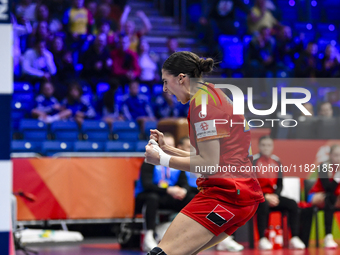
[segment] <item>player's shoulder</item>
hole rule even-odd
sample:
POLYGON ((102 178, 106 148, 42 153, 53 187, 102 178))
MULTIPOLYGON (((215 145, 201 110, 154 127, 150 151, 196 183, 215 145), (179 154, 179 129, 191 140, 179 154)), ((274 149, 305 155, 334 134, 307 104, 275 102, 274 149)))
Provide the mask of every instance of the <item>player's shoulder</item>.
POLYGON ((272 156, 271 154, 271 159, 276 160, 274 161, 280 162, 280 158, 277 156, 273 154, 272 156))

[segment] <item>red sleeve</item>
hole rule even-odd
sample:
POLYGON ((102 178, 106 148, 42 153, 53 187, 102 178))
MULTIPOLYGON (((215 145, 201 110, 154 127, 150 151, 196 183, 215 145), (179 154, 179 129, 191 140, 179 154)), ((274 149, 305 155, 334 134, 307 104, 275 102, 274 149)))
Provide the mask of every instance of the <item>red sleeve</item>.
POLYGON ((94 24, 94 20, 92 15, 90 11, 88 9, 87 11, 88 25, 93 25, 94 24))
POLYGON ((207 114, 203 119, 201 113, 201 105, 197 106, 191 111, 190 116, 191 124, 195 132, 197 143, 202 141, 218 139, 230 136, 230 116, 224 111, 215 106, 213 101, 209 101, 207 108, 207 114), (228 122, 224 124, 218 124, 222 122, 228 122), (224 120, 222 121, 215 121, 217 120, 224 120))
POLYGON ((126 75, 127 71, 128 70, 123 69, 122 64, 123 61, 122 60, 118 54, 117 55, 116 50, 115 50, 111 52, 111 57, 113 62, 112 67, 112 73, 115 75, 119 76, 126 75))

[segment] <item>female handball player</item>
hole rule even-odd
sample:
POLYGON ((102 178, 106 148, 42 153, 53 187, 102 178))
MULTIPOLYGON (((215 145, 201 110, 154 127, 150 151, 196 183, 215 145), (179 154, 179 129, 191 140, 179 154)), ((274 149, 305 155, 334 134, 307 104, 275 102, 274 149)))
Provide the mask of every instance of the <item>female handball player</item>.
POLYGON ((229 169, 228 171, 206 172, 197 180, 197 186, 200 191, 192 200, 175 218, 158 246, 150 251, 148 255, 189 255, 196 254, 218 243, 230 235, 252 218, 256 211, 259 203, 264 202, 263 194, 255 173, 239 170, 252 166, 251 141, 250 131, 243 115, 233 115, 233 106, 231 100, 219 89, 215 88, 213 84, 204 83, 202 77, 203 73, 208 73, 212 71, 215 62, 210 58, 204 59, 191 52, 184 51, 173 53, 164 63, 162 69, 163 91, 176 96, 177 100, 184 104, 190 102, 188 120, 191 145, 195 148, 195 155, 167 145, 164 141, 164 135, 157 130, 151 130, 150 141, 146 147, 145 161, 151 164, 164 166, 186 171, 197 173, 197 167, 218 166, 229 169), (222 119, 228 121, 228 124, 215 125, 215 119, 222 119), (201 114, 202 98, 206 98, 205 102, 206 114, 201 114), (240 124, 230 126, 231 122, 240 124), (197 78, 194 83, 190 78, 197 78))

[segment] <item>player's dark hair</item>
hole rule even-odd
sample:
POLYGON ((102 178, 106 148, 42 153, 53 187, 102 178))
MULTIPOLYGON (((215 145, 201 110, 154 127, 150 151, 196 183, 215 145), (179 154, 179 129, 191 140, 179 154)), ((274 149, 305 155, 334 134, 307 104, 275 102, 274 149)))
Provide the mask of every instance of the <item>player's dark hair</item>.
POLYGON ((268 139, 273 140, 269 135, 265 135, 265 136, 260 137, 259 141, 259 145, 263 140, 268 139))
POLYGON ((177 76, 181 73, 187 74, 191 78, 201 78, 204 73, 208 73, 212 71, 214 66, 214 60, 211 58, 204 59, 191 52, 187 51, 182 51, 180 52, 176 52, 170 55, 170 56, 164 63, 162 68, 168 72, 172 75, 177 76))
POLYGON ((164 133, 164 137, 170 137, 174 139, 175 139, 174 135, 172 133, 166 132, 164 133))
POLYGON ((43 88, 44 88, 46 84, 50 84, 53 88, 55 88, 52 82, 50 81, 46 81, 48 80, 41 82, 39 89, 39 93, 42 94, 43 88))

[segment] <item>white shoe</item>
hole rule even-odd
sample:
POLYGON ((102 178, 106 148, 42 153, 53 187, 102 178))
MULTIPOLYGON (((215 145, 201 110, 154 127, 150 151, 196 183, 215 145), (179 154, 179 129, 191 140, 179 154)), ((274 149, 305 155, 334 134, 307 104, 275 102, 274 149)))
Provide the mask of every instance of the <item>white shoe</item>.
POLYGON ((229 236, 218 244, 216 248, 219 251, 224 251, 226 250, 231 252, 235 252, 242 251, 244 248, 244 246, 238 243, 234 240, 233 236, 229 236))
POLYGON ((271 242, 265 237, 264 237, 260 239, 259 242, 259 249, 262 250, 272 250, 273 248, 273 246, 271 242))
POLYGON ((142 248, 143 252, 147 252, 151 251, 154 247, 157 247, 157 243, 155 239, 154 238, 153 234, 154 234, 153 230, 147 230, 145 233, 142 248))
POLYGON ((327 234, 324 239, 324 246, 325 248, 334 249, 338 247, 338 244, 334 241, 333 236, 332 234, 327 234))
POLYGON ((305 245, 299 237, 295 236, 296 237, 292 237, 289 242, 289 249, 304 249, 306 248, 305 245))

